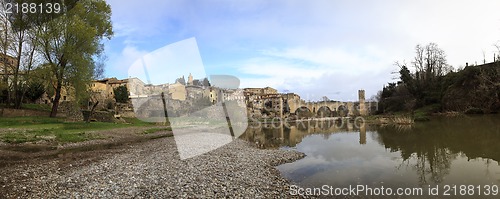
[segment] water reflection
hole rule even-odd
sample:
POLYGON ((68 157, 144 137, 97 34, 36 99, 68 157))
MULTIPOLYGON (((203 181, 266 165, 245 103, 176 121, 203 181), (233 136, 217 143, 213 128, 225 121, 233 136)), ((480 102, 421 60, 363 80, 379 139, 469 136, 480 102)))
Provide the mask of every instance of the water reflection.
POLYGON ((242 138, 257 143, 262 147, 270 148, 285 147, 292 147, 306 154, 305 158, 295 162, 282 165, 278 167, 284 176, 296 183, 310 187, 319 187, 324 184, 340 187, 360 184, 364 185, 392 187, 420 187, 428 184, 453 185, 480 185, 493 184, 500 185, 500 167, 498 163, 500 159, 500 116, 485 116, 450 118, 436 118, 429 122, 415 124, 412 128, 407 128, 403 131, 399 127, 389 126, 382 127, 347 123, 340 125, 336 123, 313 122, 286 126, 269 124, 260 128, 249 128, 242 138))
POLYGON ((328 139, 332 134, 342 132, 348 132, 359 133, 359 144, 366 144, 366 126, 364 123, 344 120, 327 120, 325 121, 307 121, 282 124, 284 123, 250 124, 247 130, 241 137, 243 139, 257 144, 258 147, 265 148, 294 147, 301 142, 303 138, 309 135, 321 135, 324 139, 328 139))
MULTIPOLYGON (((442 183, 444 179, 450 172, 453 160, 463 159, 469 162, 473 159, 484 159, 482 162, 488 166, 495 161, 495 167, 500 159, 500 146, 498 142, 500 139, 500 132, 499 127, 500 121, 498 117, 490 116, 485 116, 481 117, 436 118, 433 122, 423 123, 417 123, 411 131, 407 133, 395 133, 393 128, 389 127, 382 127, 377 130, 379 143, 392 151, 399 151, 403 160, 402 165, 411 165, 418 175, 418 180, 419 184, 442 183)), ((484 172, 490 172, 487 168, 484 172)))

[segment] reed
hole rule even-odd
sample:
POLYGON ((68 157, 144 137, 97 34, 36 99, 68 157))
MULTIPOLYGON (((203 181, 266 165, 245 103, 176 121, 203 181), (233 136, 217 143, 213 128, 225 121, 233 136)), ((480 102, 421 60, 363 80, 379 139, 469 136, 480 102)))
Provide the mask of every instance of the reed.
POLYGON ((414 124, 414 119, 412 117, 408 116, 396 116, 392 118, 392 123, 402 125, 409 125, 414 124))

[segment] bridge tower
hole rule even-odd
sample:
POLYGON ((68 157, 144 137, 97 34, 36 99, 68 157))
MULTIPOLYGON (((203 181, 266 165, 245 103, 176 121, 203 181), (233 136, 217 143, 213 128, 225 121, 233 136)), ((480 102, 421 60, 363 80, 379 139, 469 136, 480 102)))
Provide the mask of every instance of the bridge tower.
POLYGON ((359 112, 361 116, 365 116, 367 115, 367 111, 365 105, 365 92, 364 90, 360 90, 358 91, 359 103, 359 112))

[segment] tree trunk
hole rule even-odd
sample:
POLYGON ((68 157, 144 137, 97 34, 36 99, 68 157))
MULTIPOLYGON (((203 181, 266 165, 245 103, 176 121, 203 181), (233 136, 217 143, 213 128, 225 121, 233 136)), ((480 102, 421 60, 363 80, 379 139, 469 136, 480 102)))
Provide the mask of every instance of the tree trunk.
POLYGON ((13 86, 14 96, 14 107, 15 109, 19 109, 21 105, 20 98, 19 86, 18 82, 19 80, 18 76, 19 70, 19 66, 18 64, 14 72, 13 86))
POLYGON ((24 31, 21 31, 17 34, 19 34, 17 50, 18 53, 16 59, 17 63, 15 64, 14 75, 13 87, 14 93, 14 108, 16 109, 20 109, 21 107, 22 99, 22 95, 24 95, 24 93, 20 91, 19 84, 19 73, 21 64, 21 60, 23 49, 24 35, 24 31))
POLYGON ((33 47, 30 53, 28 61, 28 66, 27 64, 28 69, 25 71, 24 78, 24 84, 20 90, 20 95, 18 101, 19 99, 19 108, 21 108, 21 103, 22 105, 26 92, 26 79, 30 78, 29 74, 30 74, 32 67, 33 63, 33 59, 35 50, 35 47, 33 47))
POLYGON ((99 101, 95 102, 97 103, 94 103, 90 111, 91 112, 83 113, 85 114, 89 114, 86 116, 84 115, 84 119, 86 123, 90 123, 91 116, 92 116, 95 110, 95 109, 99 103, 99 101))
POLYGON ((21 59, 23 52, 24 34, 24 30, 20 30, 18 34, 17 49, 17 55, 16 59, 17 63, 15 64, 14 73, 14 108, 19 109, 21 108, 22 98, 23 93, 22 93, 20 88, 19 87, 19 70, 21 67, 21 59))
POLYGON ((55 96, 53 102, 51 113, 50 112, 50 117, 56 117, 58 109, 60 98, 61 97, 62 81, 60 80, 58 80, 55 92, 55 96))
MULTIPOLYGON (((4 66, 4 76, 2 80, 2 83, 5 84, 5 88, 4 88, 6 92, 5 93, 6 97, 5 101, 6 107, 9 107, 10 105, 10 95, 8 81, 8 68, 7 61, 6 61, 3 62, 4 66)), ((5 61, 6 59, 7 58, 5 55, 5 61)), ((3 92, 3 91, 4 90, 0 91, 3 92)))

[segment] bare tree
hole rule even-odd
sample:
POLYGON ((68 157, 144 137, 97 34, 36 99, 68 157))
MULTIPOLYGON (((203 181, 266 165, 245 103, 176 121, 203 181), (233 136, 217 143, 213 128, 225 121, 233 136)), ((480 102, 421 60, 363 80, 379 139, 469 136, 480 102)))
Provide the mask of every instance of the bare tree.
POLYGON ((497 52, 496 57, 494 56, 496 59, 495 61, 500 61, 500 42, 493 45, 497 48, 497 52))
POLYGON ((415 69, 416 75, 417 80, 426 81, 432 81, 438 76, 442 76, 450 72, 451 68, 447 63, 445 52, 439 48, 437 44, 433 43, 429 43, 429 44, 425 46, 417 45, 415 49, 416 49, 416 55, 412 64, 415 69))

